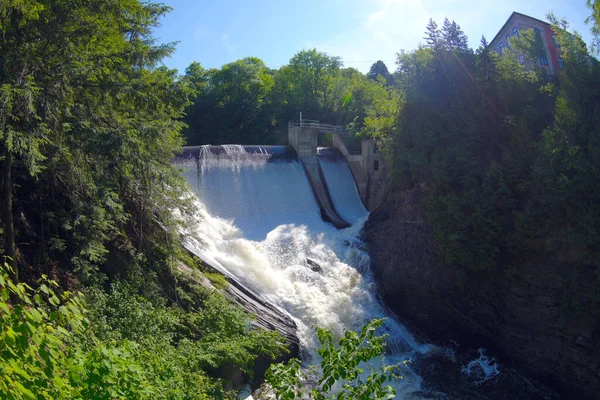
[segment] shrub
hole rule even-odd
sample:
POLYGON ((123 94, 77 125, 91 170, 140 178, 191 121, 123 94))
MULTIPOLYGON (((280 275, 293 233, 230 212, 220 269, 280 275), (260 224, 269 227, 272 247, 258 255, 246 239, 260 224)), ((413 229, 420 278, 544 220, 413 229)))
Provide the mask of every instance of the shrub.
MULTIPOLYGON (((317 334, 322 347, 316 351, 322 358, 319 370, 321 374, 316 388, 311 391, 309 397, 317 400, 332 399, 391 399, 396 397, 396 389, 384 383, 403 378, 396 373, 401 364, 386 365, 383 357, 386 335, 376 336, 375 331, 382 326, 384 319, 374 319, 362 328, 361 332, 347 331, 338 341, 337 348, 333 342, 333 331, 317 327, 317 334), (381 366, 376 369, 369 362, 376 358, 381 358, 381 366), (341 390, 329 395, 336 383, 341 383, 341 390), (370 374, 365 374, 365 365, 370 369, 370 374)), ((302 397, 302 381, 306 380, 306 376, 301 367, 301 361, 293 359, 286 364, 273 364, 266 373, 266 381, 272 386, 275 391, 277 399, 285 400, 298 398, 302 397)))

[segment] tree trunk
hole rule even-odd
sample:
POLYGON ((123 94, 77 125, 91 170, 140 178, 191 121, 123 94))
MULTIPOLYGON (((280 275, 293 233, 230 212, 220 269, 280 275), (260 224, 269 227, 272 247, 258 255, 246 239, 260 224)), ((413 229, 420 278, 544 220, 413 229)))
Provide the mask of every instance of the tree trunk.
POLYGON ((0 145, 0 157, 4 157, 1 162, 2 168, 2 191, 2 197, 0 201, 0 209, 4 232, 4 252, 6 257, 6 262, 12 267, 14 275, 13 277, 15 284, 19 281, 16 258, 15 239, 12 206, 12 181, 11 177, 12 161, 12 155, 3 141, 0 145))

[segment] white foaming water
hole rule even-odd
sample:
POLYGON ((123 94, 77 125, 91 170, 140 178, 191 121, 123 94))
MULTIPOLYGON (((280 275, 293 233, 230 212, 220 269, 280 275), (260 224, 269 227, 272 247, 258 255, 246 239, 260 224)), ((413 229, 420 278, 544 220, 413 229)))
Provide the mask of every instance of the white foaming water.
POLYGON ((339 161, 331 160, 326 157, 319 157, 319 161, 332 201, 337 213, 346 221, 352 225, 364 218, 368 213, 361 200, 351 171, 347 163, 343 160, 339 161))
MULTIPOLYGON (((195 168, 187 171, 186 177, 211 215, 230 221, 238 228, 242 230, 244 238, 252 240, 264 240, 267 234, 276 227, 283 224, 292 224, 298 221, 313 229, 323 225, 317 203, 312 193, 311 187, 306 179, 299 180, 297 176, 304 176, 303 166, 297 162, 281 162, 269 163, 269 153, 247 153, 241 145, 223 146, 224 153, 214 155, 207 146, 201 150, 199 170, 195 168)), ((335 229, 330 227, 330 232, 335 229)))
MULTIPOLYGON (((370 272, 370 259, 357 238, 367 215, 347 229, 339 230, 321 220, 319 210, 301 164, 297 162, 268 162, 268 155, 243 153, 242 147, 229 147, 222 155, 203 154, 199 172, 194 168, 187 171, 186 176, 199 200, 200 217, 197 226, 197 233, 204 243, 194 245, 198 253, 209 262, 220 266, 234 275, 242 283, 289 313, 296 321, 305 361, 313 363, 319 362, 314 349, 319 344, 311 325, 331 328, 339 336, 346 330, 358 330, 371 319, 385 316, 384 309, 375 297, 376 287, 370 272)), ((430 351, 434 346, 419 343, 403 326, 389 318, 384 329, 388 335, 389 351, 385 361, 389 364, 402 361, 430 351)), ((410 398, 420 389, 421 378, 409 369, 402 370, 405 379, 397 383, 398 398, 410 398)), ((358 196, 355 190, 347 196, 358 196)))
POLYGON ((462 373, 475 378, 478 386, 500 374, 498 366, 494 358, 489 359, 486 354, 483 348, 478 348, 479 358, 471 361, 465 366, 461 370, 462 373))

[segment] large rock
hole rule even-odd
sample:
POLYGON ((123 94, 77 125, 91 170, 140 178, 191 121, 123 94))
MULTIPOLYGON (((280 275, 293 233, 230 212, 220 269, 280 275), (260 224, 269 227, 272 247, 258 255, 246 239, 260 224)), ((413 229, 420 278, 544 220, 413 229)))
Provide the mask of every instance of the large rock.
POLYGON ((509 356, 516 363, 568 396, 600 398, 600 322, 597 303, 592 298, 599 285, 595 268, 571 264, 567 270, 551 257, 495 270, 476 274, 447 266, 436 253, 431 230, 423 216, 422 204, 427 192, 425 188, 420 187, 411 191, 389 194, 380 207, 372 213, 364 228, 363 239, 368 244, 374 273, 379 282, 386 305, 436 342, 452 340, 477 346, 482 345, 509 356), (578 303, 585 305, 584 311, 575 317, 565 311, 572 296, 574 279, 577 285, 578 303))
MULTIPOLYGON (((201 259, 205 267, 213 272, 223 275, 228 284, 222 291, 226 296, 253 316, 252 325, 264 330, 278 332, 281 336, 289 352, 274 360, 261 356, 255 361, 254 376, 251 383, 253 389, 262 384, 265 372, 272 363, 284 362, 292 358, 300 358, 300 343, 297 333, 297 325, 289 314, 266 300, 259 294, 246 287, 232 274, 218 265, 214 265, 202 259, 193 247, 183 244, 192 256, 201 259)), ((180 269, 192 274, 191 268, 181 264, 180 269)), ((205 282, 198 282, 205 285, 209 284, 206 279, 205 282)))

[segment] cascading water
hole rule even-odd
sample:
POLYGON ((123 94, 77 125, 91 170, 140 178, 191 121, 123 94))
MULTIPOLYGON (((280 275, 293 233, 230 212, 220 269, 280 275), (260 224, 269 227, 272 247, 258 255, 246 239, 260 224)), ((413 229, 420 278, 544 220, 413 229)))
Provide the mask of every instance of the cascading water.
MULTIPOLYGON (((347 329, 357 330, 373 318, 385 316, 384 309, 375 296, 376 287, 371 276, 369 255, 362 249, 358 235, 367 215, 366 210, 351 228, 338 230, 321 219, 318 207, 301 164, 297 160, 273 161, 269 153, 261 151, 247 152, 240 146, 223 146, 218 155, 209 147, 201 149, 197 165, 187 169, 186 176, 198 199, 201 216, 197 228, 203 244, 196 244, 197 253, 210 262, 218 264, 234 275, 246 286, 261 294, 268 300, 289 312, 296 321, 305 360, 315 362, 316 354, 312 351, 318 344, 312 325, 332 328, 338 335, 347 329)), ((388 363, 399 362, 431 351, 433 346, 419 343, 404 327, 392 319, 388 319, 385 326, 389 344, 388 363)), ((407 367, 404 371, 405 379, 398 383, 398 390, 405 399, 420 390, 421 379, 407 367)), ((340 182, 352 178, 352 174, 339 174, 340 188, 349 187, 353 182, 340 182)), ((347 195, 359 197, 355 189, 347 195)))
MULTIPOLYGON (((185 174, 197 198, 199 214, 195 232, 202 242, 190 241, 187 246, 206 261, 290 314, 297 324, 304 362, 313 364, 319 361, 313 349, 319 345, 311 325, 331 328, 338 336, 346 329, 357 330, 372 319, 386 316, 385 310, 375 297, 376 288, 370 269, 370 259, 358 237, 368 214, 360 201, 352 175, 346 162, 325 151, 319 155, 319 162, 334 205, 343 218, 352 223, 350 228, 339 230, 324 222, 301 163, 283 147, 246 147, 231 145, 227 146, 208 146, 192 149, 178 162, 187 168, 185 174)), ((499 375, 498 365, 480 349, 476 355, 469 351, 456 353, 451 350, 421 343, 393 318, 388 318, 384 329, 389 336, 386 363, 391 364, 409 359, 416 361, 402 371, 405 378, 397 383, 398 398, 489 399, 519 398, 526 399, 556 399, 555 394, 512 370, 503 371, 504 381, 493 393, 482 393, 479 388, 499 375)))
MULTIPOLYGON (((225 145, 220 154, 216 154, 212 148, 205 146, 200 150, 198 168, 189 169, 186 175, 196 194, 210 215, 229 221, 243 232, 243 238, 251 240, 263 240, 269 232, 279 225, 292 224, 298 221, 312 229, 317 229, 323 225, 317 204, 307 180, 297 178, 305 175, 301 164, 297 162, 271 162, 272 155, 262 148, 258 147, 256 152, 248 152, 240 145, 225 145)), ((330 231, 334 231, 334 227, 328 227, 330 231)))
POLYGON ((364 206, 360 198, 351 170, 343 156, 337 151, 327 148, 318 148, 318 159, 333 203, 336 210, 341 217, 350 224, 354 224, 363 219, 367 215, 367 211, 364 206))

